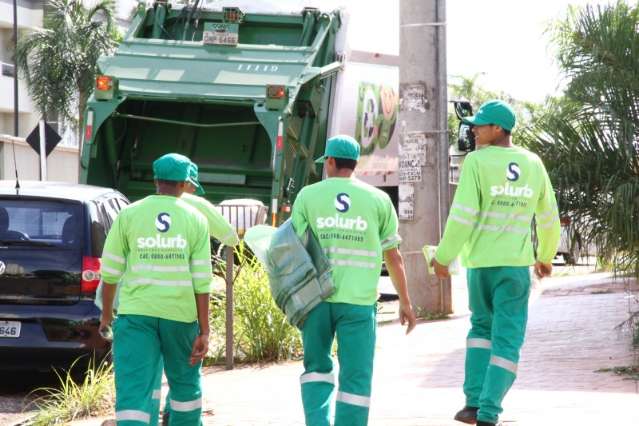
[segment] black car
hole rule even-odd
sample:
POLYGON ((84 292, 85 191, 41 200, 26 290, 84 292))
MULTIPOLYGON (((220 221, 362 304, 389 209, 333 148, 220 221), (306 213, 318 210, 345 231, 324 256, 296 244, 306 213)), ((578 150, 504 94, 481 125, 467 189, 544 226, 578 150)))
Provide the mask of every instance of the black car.
POLYGON ((100 280, 100 259, 106 235, 118 212, 129 203, 126 197, 113 189, 65 183, 21 181, 17 190, 15 181, 0 181, 0 370, 48 370, 52 367, 67 367, 76 359, 88 360, 92 356, 103 358, 111 347, 98 333, 99 311, 94 304, 95 292, 100 280))

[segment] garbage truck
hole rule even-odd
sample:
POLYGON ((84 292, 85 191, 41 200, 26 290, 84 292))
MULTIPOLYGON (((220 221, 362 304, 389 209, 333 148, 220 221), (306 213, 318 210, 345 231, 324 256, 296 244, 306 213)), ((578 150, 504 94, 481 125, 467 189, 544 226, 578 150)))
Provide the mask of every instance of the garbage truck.
POLYGON ((216 203, 232 198, 256 199, 270 208, 269 221, 276 225, 286 218, 297 193, 305 185, 321 179, 323 169, 312 161, 323 153, 337 74, 343 65, 336 52, 336 38, 342 24, 340 11, 325 13, 311 7, 293 14, 245 13, 237 7, 207 10, 198 7, 198 2, 185 6, 158 1, 148 7, 140 5, 124 38, 114 53, 100 58, 94 92, 88 102, 84 117, 80 178, 82 183, 114 187, 134 201, 154 192, 152 161, 164 153, 177 152, 188 156, 199 165, 199 178, 209 200, 216 203))

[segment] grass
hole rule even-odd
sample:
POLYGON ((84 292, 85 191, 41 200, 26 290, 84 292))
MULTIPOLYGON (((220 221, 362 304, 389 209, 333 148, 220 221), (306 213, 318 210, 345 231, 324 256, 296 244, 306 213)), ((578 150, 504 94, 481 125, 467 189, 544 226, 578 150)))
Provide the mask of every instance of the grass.
POLYGON ((619 366, 617 367, 607 368, 603 368, 595 371, 597 372, 612 373, 623 377, 629 380, 639 380, 639 366, 619 366))
POLYGON ((417 318, 428 321, 432 321, 448 319, 450 316, 449 314, 441 312, 431 312, 417 306, 415 313, 417 318))
MULTIPOLYGON (((269 362, 300 358, 302 354, 301 336, 299 330, 288 323, 284 314, 279 310, 271 296, 267 274, 258 260, 240 245, 236 252, 240 265, 234 268, 234 336, 236 360, 240 362, 269 362)), ((211 338, 209 355, 205 360, 205 365, 217 364, 224 360, 225 328, 225 295, 221 294, 211 300, 210 318, 211 338)))
POLYGON ((82 381, 78 383, 74 379, 73 368, 78 361, 77 359, 67 371, 54 370, 59 382, 59 387, 48 387, 35 389, 31 394, 42 394, 32 401, 39 413, 28 423, 33 426, 64 425, 74 420, 103 414, 112 411, 114 396, 114 384, 111 364, 102 361, 96 368, 95 361, 91 360, 88 369, 82 381))

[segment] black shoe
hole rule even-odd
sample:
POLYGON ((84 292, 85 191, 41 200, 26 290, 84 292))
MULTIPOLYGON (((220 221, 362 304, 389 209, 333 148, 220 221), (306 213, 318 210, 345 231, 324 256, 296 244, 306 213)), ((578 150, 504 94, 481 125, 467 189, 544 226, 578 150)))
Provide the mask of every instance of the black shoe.
POLYGON ((498 426, 494 423, 482 421, 477 421, 476 425, 479 426, 498 426))
POLYGON ((162 421, 161 425, 164 426, 168 426, 169 424, 169 418, 170 412, 168 411, 164 411, 162 417, 162 421))
POLYGON ((456 413, 454 420, 468 424, 477 424, 477 418, 478 407, 465 406, 463 409, 456 413))

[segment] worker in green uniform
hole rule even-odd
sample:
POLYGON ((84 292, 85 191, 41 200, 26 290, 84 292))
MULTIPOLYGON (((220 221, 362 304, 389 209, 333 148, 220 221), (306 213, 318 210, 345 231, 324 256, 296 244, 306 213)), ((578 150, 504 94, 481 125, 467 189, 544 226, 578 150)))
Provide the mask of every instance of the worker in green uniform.
POLYGON ((154 407, 153 396, 158 369, 163 358, 170 390, 171 425, 197 426, 201 423, 202 397, 200 383, 200 364, 208 349, 208 311, 211 280, 210 242, 207 222, 204 216, 180 198, 187 185, 191 163, 186 157, 176 154, 166 154, 152 163, 157 192, 121 210, 110 230, 105 243, 102 256, 103 304, 100 329, 108 327, 113 319, 113 302, 116 285, 120 284, 118 315, 113 328, 113 352, 116 393, 116 421, 119 426, 147 425, 153 423, 154 407))
POLYGON ((478 150, 467 155, 463 165, 459 182, 443 236, 432 262, 436 275, 441 278, 448 277, 448 265, 460 252, 467 271, 471 326, 467 341, 464 390, 467 405, 455 415, 455 419, 468 424, 495 425, 502 410, 502 401, 515 379, 526 327, 528 302, 531 282, 529 268, 532 264, 538 277, 550 276, 560 237, 560 226, 556 200, 546 169, 537 155, 512 144, 511 133, 516 121, 512 108, 502 101, 494 100, 482 104, 476 115, 463 119, 466 123, 472 125, 478 150), (531 240, 531 223, 534 216, 539 244, 536 260, 531 240))
POLYGON ((335 291, 332 296, 315 307, 309 314, 302 327, 304 354, 304 373, 301 377, 301 388, 306 424, 310 426, 328 426, 330 422, 330 406, 335 384, 331 354, 333 339, 337 336, 337 355, 339 363, 339 374, 334 426, 350 425, 359 426, 368 424, 376 330, 376 311, 377 289, 383 258, 399 296, 400 306, 400 322, 407 325, 407 334, 413 329, 416 321, 408 294, 402 257, 399 251, 398 218, 388 194, 352 177, 360 152, 360 145, 350 136, 334 136, 327 141, 325 155, 315 161, 324 164, 327 179, 305 187, 298 194, 292 209, 293 227, 301 237, 309 226, 331 262, 335 291))
MULTIPOLYGON (((213 204, 201 196, 205 193, 199 181, 198 167, 195 163, 191 163, 191 167, 189 171, 189 179, 186 186, 185 191, 180 198, 199 211, 207 219, 210 237, 216 239, 225 245, 235 247, 240 241, 236 231, 226 218, 220 214, 213 204)), ((161 363, 157 375, 154 391, 154 413, 158 414, 161 392, 161 382, 162 378, 163 364, 161 363)), ((168 426, 170 414, 170 401, 171 395, 167 394, 163 413, 162 426, 168 426)))

